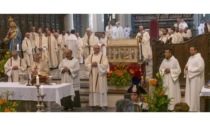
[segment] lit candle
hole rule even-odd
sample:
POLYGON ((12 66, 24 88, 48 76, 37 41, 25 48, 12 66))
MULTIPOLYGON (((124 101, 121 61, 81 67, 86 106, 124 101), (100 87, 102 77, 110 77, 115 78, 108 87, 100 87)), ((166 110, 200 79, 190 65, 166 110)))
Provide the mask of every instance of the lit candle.
POLYGON ((19 51, 19 44, 17 44, 17 51, 19 51))
POLYGON ((39 85, 39 76, 37 74, 36 79, 36 84, 39 85))

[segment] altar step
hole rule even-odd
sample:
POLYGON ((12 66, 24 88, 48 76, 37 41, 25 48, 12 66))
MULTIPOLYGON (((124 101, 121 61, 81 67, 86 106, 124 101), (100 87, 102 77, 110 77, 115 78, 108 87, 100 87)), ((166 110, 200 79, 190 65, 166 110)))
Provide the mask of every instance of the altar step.
POLYGON ((87 107, 89 104, 89 79, 80 79, 80 95, 81 107, 87 107))

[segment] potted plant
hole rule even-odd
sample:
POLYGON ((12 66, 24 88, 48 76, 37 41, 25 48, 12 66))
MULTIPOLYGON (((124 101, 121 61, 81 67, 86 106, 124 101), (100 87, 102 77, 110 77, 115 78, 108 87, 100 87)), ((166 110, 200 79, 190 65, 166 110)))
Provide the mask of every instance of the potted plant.
POLYGON ((163 78, 164 74, 158 73, 156 74, 156 78, 150 79, 149 86, 153 87, 154 89, 151 94, 147 94, 145 100, 145 101, 148 105, 149 109, 149 112, 167 112, 168 110, 168 105, 170 104, 171 100, 172 99, 169 99, 165 93, 167 89, 168 88, 163 87, 163 78))

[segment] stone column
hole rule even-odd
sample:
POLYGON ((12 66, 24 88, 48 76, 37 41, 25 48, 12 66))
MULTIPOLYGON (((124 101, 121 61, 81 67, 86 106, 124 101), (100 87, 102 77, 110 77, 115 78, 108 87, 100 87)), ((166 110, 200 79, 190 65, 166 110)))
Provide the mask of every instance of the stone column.
POLYGON ((66 16, 65 14, 64 21, 64 27, 65 31, 72 31, 70 30, 74 29, 74 25, 72 24, 74 24, 73 19, 73 14, 67 14, 66 16))
POLYGON ((126 24, 126 20, 125 16, 126 18, 125 14, 119 14, 118 16, 118 20, 115 21, 119 21, 121 26, 124 28, 126 24))
POLYGON ((97 20, 97 32, 104 32, 105 31, 104 28, 104 14, 96 14, 97 20))

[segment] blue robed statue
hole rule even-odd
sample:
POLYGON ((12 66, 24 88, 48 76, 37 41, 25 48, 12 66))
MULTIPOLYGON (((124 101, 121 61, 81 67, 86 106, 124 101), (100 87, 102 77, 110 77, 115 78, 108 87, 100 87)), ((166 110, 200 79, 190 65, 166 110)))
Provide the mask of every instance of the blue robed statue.
POLYGON ((8 32, 7 33, 6 37, 4 39, 5 42, 9 42, 9 49, 11 53, 13 51, 16 50, 19 52, 19 56, 22 57, 22 52, 21 54, 22 48, 21 40, 22 36, 22 35, 20 30, 13 21, 13 20, 11 17, 8 19, 10 27, 8 32))

